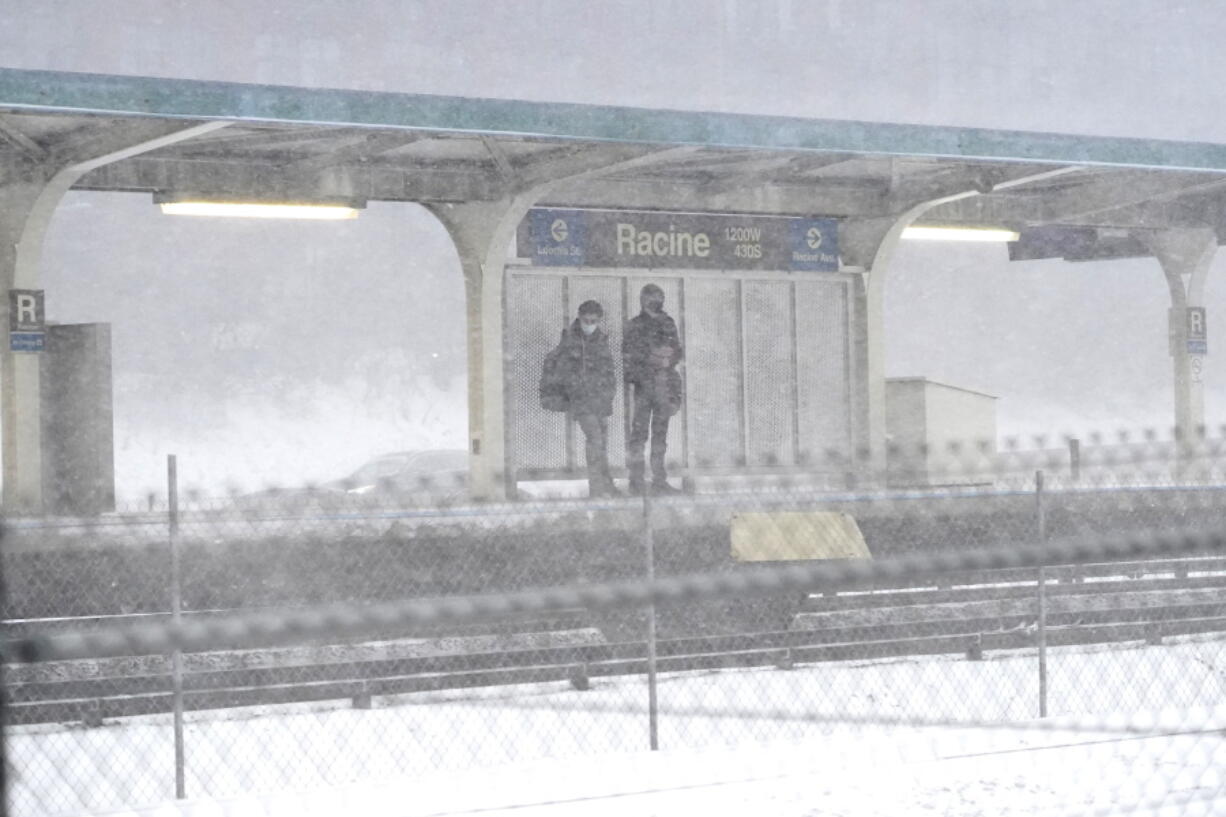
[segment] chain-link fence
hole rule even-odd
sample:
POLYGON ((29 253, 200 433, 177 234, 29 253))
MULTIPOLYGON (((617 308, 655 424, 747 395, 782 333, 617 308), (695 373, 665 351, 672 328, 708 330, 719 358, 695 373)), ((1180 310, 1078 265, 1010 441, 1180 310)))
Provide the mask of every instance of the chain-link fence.
POLYGON ((1142 440, 999 452, 973 443, 943 451, 890 452, 891 471, 880 475, 840 460, 799 472, 686 479, 689 493, 647 497, 549 498, 547 486, 525 486, 517 502, 470 504, 451 477, 387 490, 313 489, 204 500, 194 496, 92 519, 10 519, 0 555, 5 585, 5 727, 9 809, 13 815, 324 813, 448 814, 509 808, 584 813, 756 808, 771 814, 884 814, 1213 813, 1226 807, 1226 597, 1226 463, 1215 440, 1142 440))

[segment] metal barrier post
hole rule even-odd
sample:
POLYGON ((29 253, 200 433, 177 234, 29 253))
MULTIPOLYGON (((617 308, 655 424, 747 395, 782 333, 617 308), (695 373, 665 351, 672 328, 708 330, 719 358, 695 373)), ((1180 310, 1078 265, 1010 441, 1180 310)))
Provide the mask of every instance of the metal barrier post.
MULTIPOLYGON (((658 750, 658 714, 657 681, 656 611, 654 601, 647 606, 647 658, 649 725, 649 746, 652 751, 658 750)), ((651 582, 655 579, 654 558, 654 538, 652 526, 649 488, 645 489, 643 496, 643 531, 646 565, 646 581, 651 582)))
MULTIPOLYGON (((171 600, 173 625, 177 628, 181 621, 181 564, 179 546, 179 519, 177 465, 176 455, 168 455, 168 496, 169 542, 171 558, 171 600)), ((173 688, 176 798, 185 800, 185 763, 183 717, 184 711, 182 653, 177 649, 172 652, 172 676, 173 688)))
MULTIPOLYGON (((1039 565, 1037 578, 1038 600, 1037 640, 1038 648, 1039 698, 1039 717, 1047 717, 1047 656, 1046 633, 1047 604, 1045 584, 1045 566, 1039 565)), ((1035 476, 1036 490, 1036 504, 1039 542, 1046 543, 1046 523, 1043 499, 1044 477, 1043 471, 1038 471, 1035 476)))
POLYGON ((1068 443, 1070 458, 1070 475, 1073 482, 1079 481, 1080 477, 1081 460, 1080 441, 1076 438, 1069 438, 1068 443))

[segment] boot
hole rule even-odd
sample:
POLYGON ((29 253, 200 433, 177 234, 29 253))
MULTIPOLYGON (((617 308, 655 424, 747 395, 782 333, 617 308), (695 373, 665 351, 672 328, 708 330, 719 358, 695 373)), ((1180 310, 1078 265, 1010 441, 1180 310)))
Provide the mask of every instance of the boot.
POLYGON ((652 494, 658 496, 665 496, 678 495, 683 492, 673 487, 666 480, 658 480, 652 482, 652 494))

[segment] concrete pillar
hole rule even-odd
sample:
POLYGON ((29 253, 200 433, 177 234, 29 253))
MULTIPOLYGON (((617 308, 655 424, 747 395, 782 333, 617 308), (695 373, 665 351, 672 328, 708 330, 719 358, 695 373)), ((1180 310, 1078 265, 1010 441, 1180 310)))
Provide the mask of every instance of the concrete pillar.
POLYGON ((3 507, 6 514, 40 514, 43 509, 43 475, 41 431, 39 353, 11 353, 8 338, 8 289, 37 289, 44 237, 54 211, 65 193, 86 173, 101 166, 222 128, 231 123, 218 121, 184 127, 176 122, 147 129, 143 137, 124 136, 122 132, 102 132, 93 144, 79 145, 73 157, 52 162, 25 160, 13 167, 0 167, 0 279, 5 291, 0 294, 0 337, 4 338, 0 354, 0 424, 3 430, 3 507))
POLYGON ((844 264, 863 270, 862 285, 856 288, 857 302, 855 311, 861 323, 856 327, 858 360, 861 421, 856 425, 855 446, 858 466, 870 482, 884 481, 886 466, 886 446, 883 295, 887 271, 902 231, 919 215, 908 212, 900 216, 861 220, 847 220, 841 224, 839 244, 844 264))
POLYGON ((49 214, 37 206, 46 181, 33 169, 28 168, 0 188, 0 280, 3 284, 0 300, 3 345, 0 349, 0 427, 2 431, 3 489, 3 507, 7 514, 38 514, 42 508, 42 472, 40 394, 40 355, 36 353, 15 353, 10 351, 8 339, 8 290, 15 288, 37 288, 37 257, 30 247, 39 243, 49 214))
POLYGON ((464 276, 467 308, 470 491, 474 499, 498 500, 507 498, 510 488, 505 440, 503 288, 509 245, 520 222, 537 199, 537 193, 532 191, 493 201, 426 205, 447 230, 455 243, 464 276))
POLYGON ((857 288, 856 313, 862 323, 857 327, 861 401, 863 423, 856 436, 859 465, 864 476, 872 482, 884 484, 887 465, 884 347, 885 332, 883 310, 885 284, 890 265, 903 231, 928 210, 940 205, 979 194, 980 190, 970 190, 914 204, 901 213, 870 219, 849 219, 841 223, 839 245, 844 265, 863 270, 863 286, 857 288))
POLYGON ((1211 229, 1165 230, 1144 236, 1145 243, 1160 263, 1170 294, 1171 305, 1168 314, 1169 351, 1172 357, 1174 401, 1174 423, 1176 438, 1184 444, 1179 447, 1183 450, 1204 435, 1204 355, 1189 349, 1188 309, 1192 307, 1205 308, 1204 284, 1218 246, 1216 233, 1211 229))

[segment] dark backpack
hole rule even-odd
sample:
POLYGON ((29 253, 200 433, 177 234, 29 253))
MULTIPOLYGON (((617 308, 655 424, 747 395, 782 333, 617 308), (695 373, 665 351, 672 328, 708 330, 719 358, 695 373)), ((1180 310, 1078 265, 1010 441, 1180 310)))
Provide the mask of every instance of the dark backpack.
POLYGON ((562 412, 568 412, 570 408, 570 401, 567 391, 562 359, 564 353, 561 343, 545 357, 540 380, 539 389, 541 407, 549 411, 562 412))

